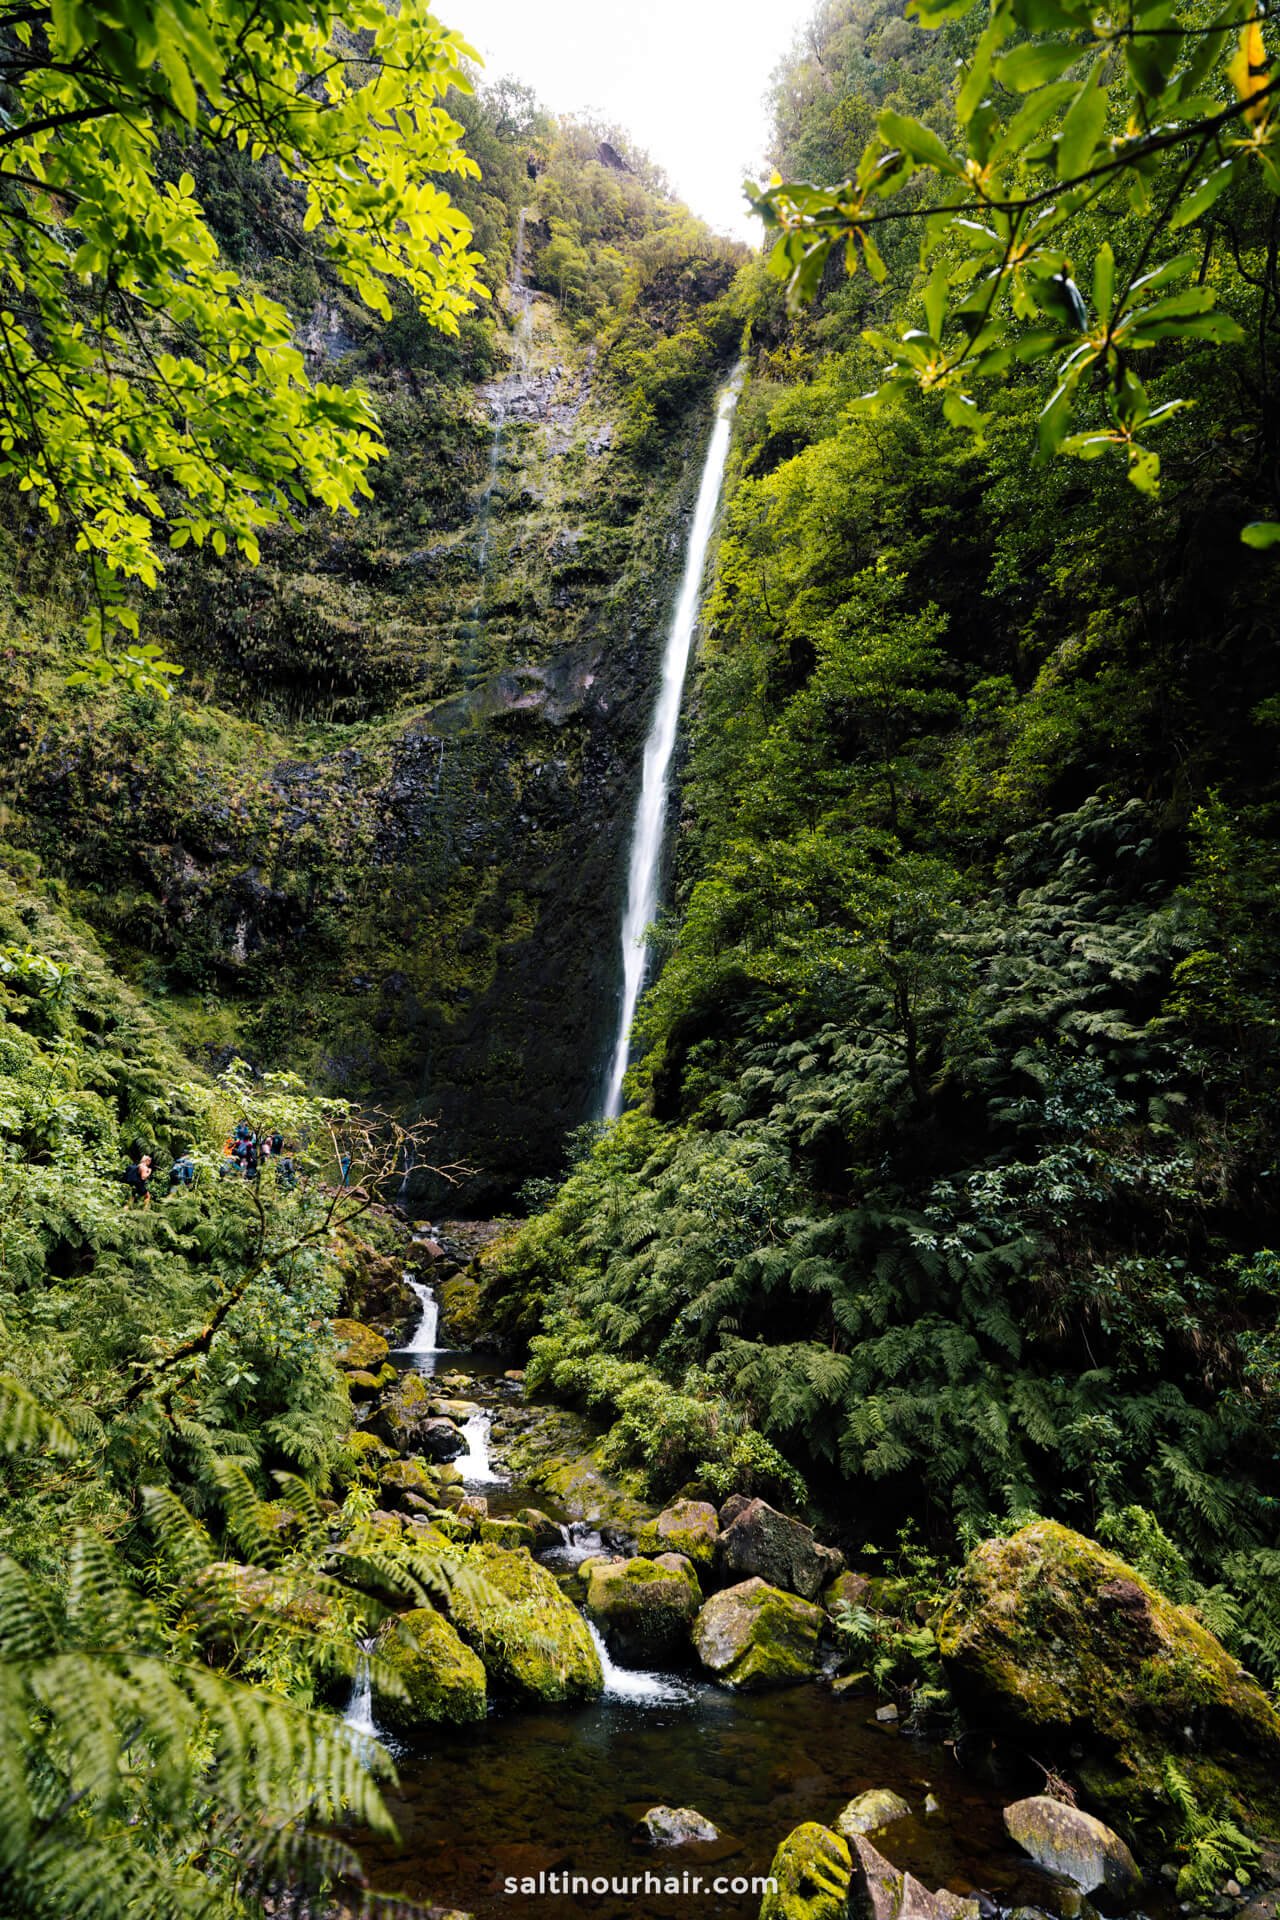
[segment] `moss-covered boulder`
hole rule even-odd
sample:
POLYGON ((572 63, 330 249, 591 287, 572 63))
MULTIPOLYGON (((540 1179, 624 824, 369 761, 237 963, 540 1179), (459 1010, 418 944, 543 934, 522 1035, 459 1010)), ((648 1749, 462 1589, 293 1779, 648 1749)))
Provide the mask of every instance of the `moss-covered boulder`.
POLYGON ((773 1588, 757 1577, 715 1594, 700 1610, 692 1631, 699 1660, 724 1684, 741 1690, 796 1684, 812 1676, 817 1642, 825 1617, 820 1609, 795 1595, 773 1588))
POLYGON ((491 1679, 502 1688, 527 1701, 554 1703, 595 1699, 603 1692, 603 1676, 596 1647, 585 1619, 559 1589, 552 1575, 534 1561, 526 1550, 508 1551, 493 1544, 478 1544, 464 1549, 466 1570, 483 1584, 479 1593, 471 1580, 455 1585, 450 1598, 450 1614, 460 1634, 480 1656, 491 1679))
POLYGON ((429 1466, 419 1459, 408 1458, 389 1460, 378 1467, 378 1483, 379 1497, 388 1507, 408 1510, 412 1510, 412 1497, 433 1505, 437 1503, 440 1487, 437 1476, 429 1466))
POLYGON ((821 1603, 830 1614, 838 1607, 870 1607, 869 1591, 872 1581, 865 1575, 847 1570, 838 1574, 824 1589, 821 1596, 821 1603))
POLYGON ((697 1575, 678 1566, 662 1566, 641 1557, 619 1561, 592 1560, 587 1582, 586 1605, 588 1614, 600 1630, 611 1652, 628 1664, 645 1664, 689 1656, 691 1626, 702 1604, 697 1575))
POLYGON ((985 1542, 971 1555, 935 1631, 957 1700, 985 1723, 1015 1732, 1039 1757, 1071 1755, 1070 1769, 1097 1807, 1130 1829, 1167 1814, 1162 1762, 1172 1755, 1205 1805, 1233 1805, 1272 1832, 1280 1821, 1280 1719, 1262 1691, 1190 1610, 1173 1605, 1116 1556, 1083 1536, 1055 1523, 1038 1522, 1007 1538, 985 1542))
POLYGON ((411 1736, 441 1724, 463 1724, 483 1719, 486 1709, 486 1675, 482 1663, 443 1616, 431 1608, 419 1608, 399 1617, 379 1636, 374 1673, 374 1699, 380 1719, 393 1730, 411 1736), (403 1686, 403 1695, 390 1692, 379 1682, 378 1665, 391 1669, 403 1686))
POLYGON ((511 1550, 534 1547, 534 1531, 516 1520, 486 1517, 478 1522, 478 1536, 481 1541, 511 1550))
POLYGON ((518 1522, 529 1529, 533 1536, 532 1544, 535 1552, 544 1552, 558 1548, 564 1544, 565 1535, 560 1525, 539 1508, 525 1507, 518 1510, 515 1517, 518 1522))
POLYGON ((721 1577, 732 1582, 756 1575, 772 1585, 813 1600, 843 1568, 843 1556, 836 1550, 818 1544, 810 1527, 780 1512, 761 1499, 751 1500, 719 1535, 715 1561, 721 1577))
POLYGON ((664 1509, 655 1520, 641 1530, 638 1543, 643 1553, 652 1556, 666 1552, 682 1553, 702 1573, 710 1573, 714 1565, 719 1524, 716 1509, 710 1503, 682 1498, 664 1509))
POLYGON ((387 1361, 389 1350, 388 1341, 373 1329, 355 1320, 336 1317, 331 1323, 339 1366, 353 1370, 374 1371, 387 1361))
POLYGON ((401 1451, 416 1449, 422 1432, 432 1418, 432 1401, 425 1380, 415 1371, 399 1376, 383 1395, 375 1413, 368 1423, 371 1430, 401 1451))
POLYGON ((847 1838, 817 1823, 808 1823, 794 1830, 776 1851, 770 1872, 777 1888, 765 1894, 759 1920, 980 1920, 978 1899, 960 1897, 945 1889, 933 1893, 912 1875, 896 1868, 860 1833, 847 1838))
POLYGON ((778 1846, 769 1871, 774 1885, 766 1891, 760 1910, 760 1920, 847 1920, 847 1896, 851 1874, 850 1850, 845 1840, 820 1823, 808 1822, 793 1830, 778 1846))

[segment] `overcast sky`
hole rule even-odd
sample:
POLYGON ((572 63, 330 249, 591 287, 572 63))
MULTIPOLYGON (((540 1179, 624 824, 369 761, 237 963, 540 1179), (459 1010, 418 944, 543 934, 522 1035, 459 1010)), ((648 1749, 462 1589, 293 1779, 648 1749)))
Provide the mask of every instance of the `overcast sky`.
POLYGON ((678 195, 714 228, 755 241, 760 229, 747 213, 739 191, 744 175, 759 173, 767 137, 767 117, 763 101, 772 71, 814 9, 815 0, 436 0, 436 13, 474 45, 486 61, 486 79, 508 74, 531 85, 548 108, 563 113, 590 113, 627 128, 668 174, 678 195))

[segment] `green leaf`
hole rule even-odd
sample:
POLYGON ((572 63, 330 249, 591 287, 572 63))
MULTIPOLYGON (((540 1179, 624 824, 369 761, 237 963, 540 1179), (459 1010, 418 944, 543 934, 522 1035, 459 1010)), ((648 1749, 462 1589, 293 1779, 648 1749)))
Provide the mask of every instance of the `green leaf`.
POLYGON ((1066 114, 1056 148, 1056 171, 1059 179, 1070 180, 1085 172, 1105 129, 1108 107, 1108 95, 1100 80, 1107 60, 1104 54, 1096 59, 1089 75, 1066 114))
POLYGON ((901 149, 914 161, 954 176, 962 171, 961 166, 933 131, 914 118, 887 109, 878 116, 877 130, 887 145, 901 149))
POLYGON ((1083 57, 1084 49, 1072 43, 1053 40, 1025 43, 1013 49, 996 63, 995 72, 1002 85, 1014 91, 1026 92, 1056 80, 1083 57))
POLYGON ((1095 312, 1102 323, 1107 326, 1111 318, 1115 281, 1115 260, 1113 251, 1109 242, 1104 242, 1095 259, 1093 287, 1095 312))
POLYGON ((1255 521, 1245 525, 1241 531, 1240 538, 1243 543, 1255 549, 1264 550, 1280 543, 1280 521, 1255 521))
POLYGON ((1171 230, 1178 230, 1197 220, 1213 205, 1232 182, 1237 172, 1237 162, 1234 158, 1219 165, 1203 178, 1187 198, 1177 206, 1168 223, 1171 230))

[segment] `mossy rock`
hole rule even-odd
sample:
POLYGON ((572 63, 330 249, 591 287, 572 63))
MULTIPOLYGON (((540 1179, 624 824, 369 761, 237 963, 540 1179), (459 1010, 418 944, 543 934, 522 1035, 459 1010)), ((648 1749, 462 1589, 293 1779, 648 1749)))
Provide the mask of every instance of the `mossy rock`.
POLYGON ((434 1471, 421 1460, 410 1458, 391 1460, 378 1471, 379 1495, 390 1505, 401 1507, 408 1506, 408 1497, 412 1495, 434 1503, 439 1493, 439 1482, 434 1471))
POLYGON ((353 1399, 367 1400, 376 1396, 381 1390, 381 1383, 378 1375, 367 1369, 350 1369, 346 1375, 348 1391, 353 1399))
POLYGON ((951 1601, 936 1625, 939 1645, 957 1700, 983 1722, 1015 1732, 1040 1756, 1084 1752, 1070 1767, 1091 1800, 1130 1831, 1168 1816, 1162 1762, 1172 1756, 1205 1806, 1231 1805, 1270 1832, 1280 1823, 1280 1719, 1263 1692, 1190 1610, 1173 1605, 1123 1561, 1096 1543, 1056 1523, 1038 1522, 1007 1538, 985 1542, 969 1557, 951 1601))
POLYGON ((689 1656, 691 1627, 701 1604, 701 1592, 694 1570, 676 1565, 663 1566, 641 1557, 619 1561, 591 1560, 585 1606, 612 1652, 631 1664, 643 1664, 689 1656))
POLYGON ((665 1551, 683 1554, 701 1572, 709 1573, 714 1565, 719 1524, 716 1508, 709 1503, 690 1499, 679 1499, 662 1511, 655 1520, 641 1529, 638 1544, 643 1554, 654 1556, 665 1551))
POLYGON ((851 1874, 851 1856, 846 1840, 819 1823, 809 1821, 792 1831, 777 1848, 769 1872, 775 1885, 766 1891, 760 1910, 760 1920, 848 1920, 847 1896, 851 1874))
POLYGON ((819 1608, 795 1595, 769 1586, 757 1576, 713 1596, 702 1608, 693 1626, 694 1643, 701 1661, 724 1685, 745 1690, 796 1684, 812 1676, 818 1637, 826 1618, 819 1608))
POLYGON ((564 1543, 564 1534, 558 1523, 540 1509, 532 1507, 525 1507, 518 1510, 515 1517, 518 1522, 529 1529, 533 1536, 531 1544, 536 1552, 558 1548, 564 1543))
POLYGON ((486 1675, 482 1663, 443 1616, 431 1608, 419 1608, 401 1616, 380 1635, 376 1650, 379 1662, 390 1668, 404 1684, 403 1698, 379 1686, 375 1667, 374 1694, 379 1717, 393 1730, 410 1736, 442 1724, 464 1724, 482 1719, 486 1711, 486 1675))
POLYGON ((467 1590, 468 1582, 455 1585, 450 1597, 450 1614, 460 1634, 480 1656, 492 1681, 521 1699, 550 1704, 597 1699, 603 1691, 603 1675, 597 1651, 585 1619, 561 1592, 552 1575, 533 1560, 527 1550, 510 1551, 487 1542, 464 1549, 464 1567, 484 1581, 485 1591, 478 1596, 467 1590))
POLYGON ((534 1547, 535 1537, 533 1530, 512 1519, 484 1518, 478 1522, 478 1536, 481 1542, 498 1546, 508 1550, 534 1547))
POLYGON ((337 1363, 344 1368, 362 1371, 372 1371, 388 1360, 389 1344, 381 1334, 357 1321, 343 1318, 336 1318, 330 1323, 337 1348, 337 1363))

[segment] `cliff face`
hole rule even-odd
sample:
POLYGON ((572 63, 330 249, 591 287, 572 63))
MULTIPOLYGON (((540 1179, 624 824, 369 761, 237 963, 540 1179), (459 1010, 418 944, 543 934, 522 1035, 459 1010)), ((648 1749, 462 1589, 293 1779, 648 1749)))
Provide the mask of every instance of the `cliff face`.
MULTIPOLYGON (((561 1136, 592 1112, 615 1014, 618 926, 640 752, 717 376, 741 329, 728 289, 736 257, 637 177, 621 175, 571 130, 540 128, 541 178, 493 163, 511 197, 485 204, 497 288, 492 310, 447 349, 407 314, 380 328, 348 312, 331 289, 311 287, 299 339, 328 378, 361 379, 375 391, 389 442, 369 508, 357 521, 309 521, 273 541, 257 570, 205 556, 173 563, 161 619, 189 681, 165 711, 126 695, 89 700, 63 686, 55 637, 72 590, 65 559, 30 551, 18 526, 10 635, 38 602, 41 640, 20 646, 27 684, 4 695, 0 747, 10 780, 9 838, 65 877, 81 909, 199 1057, 238 1047, 264 1066, 292 1065, 344 1091, 438 1118, 437 1160, 475 1169, 453 1203, 488 1204, 557 1162, 561 1136), (566 232, 579 252, 578 280, 565 282, 566 232), (581 217, 569 233, 562 209, 571 198, 581 217)), ((257 270, 297 286, 298 268, 264 252, 257 270)), ((422 1176, 423 1205, 441 1189, 422 1176)))

